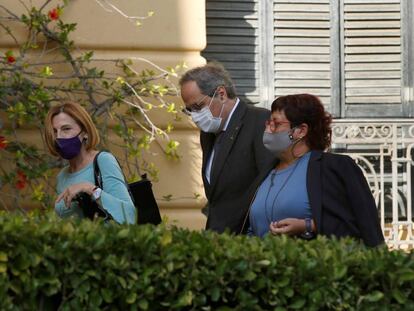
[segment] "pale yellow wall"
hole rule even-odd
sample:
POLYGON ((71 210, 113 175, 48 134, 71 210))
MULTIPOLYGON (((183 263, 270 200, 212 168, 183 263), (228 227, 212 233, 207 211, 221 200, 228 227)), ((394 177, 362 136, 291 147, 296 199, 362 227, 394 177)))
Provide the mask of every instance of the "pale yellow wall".
MULTIPOLYGON (((110 1, 119 9, 131 16, 146 16, 148 11, 155 11, 154 16, 142 21, 142 25, 138 27, 116 12, 108 12, 94 0, 71 0, 62 17, 64 20, 77 23, 77 30, 72 37, 76 46, 80 48, 79 52, 86 50, 94 50, 96 58, 133 58, 143 57, 162 67, 173 66, 184 61, 190 67, 206 62, 200 55, 200 51, 204 48, 206 43, 205 22, 205 0, 118 0, 110 1)), ((161 154, 153 158, 160 170, 160 181, 154 184, 155 195, 159 201, 162 212, 175 224, 193 229, 200 229, 204 227, 205 217, 199 212, 205 201, 200 174, 201 156, 197 129, 190 122, 178 122, 172 137, 181 143, 179 152, 181 156, 181 161, 168 161, 161 154), (169 202, 163 201, 162 197, 169 194, 173 194, 173 200, 169 202), (201 194, 203 198, 196 200, 192 198, 195 193, 201 194)), ((17 0, 2 0, 2 5, 19 14, 24 12, 23 6, 17 0)), ((0 32, 0 52, 14 47, 13 42, 4 32, 0 32)), ((26 34, 24 29, 12 24, 13 33, 22 39, 26 34)), ((36 5, 42 4, 46 1, 34 0, 23 0, 23 2, 36 5)), ((32 136, 36 137, 37 133, 25 130, 28 140, 32 141, 32 136)), ((58 1, 52 1, 46 9, 55 7, 58 1)), ((154 146, 152 152, 161 153, 159 147, 154 146)), ((165 119, 156 117, 159 123, 164 123, 165 119)), ((178 102, 182 101, 178 98, 174 98, 178 102)))

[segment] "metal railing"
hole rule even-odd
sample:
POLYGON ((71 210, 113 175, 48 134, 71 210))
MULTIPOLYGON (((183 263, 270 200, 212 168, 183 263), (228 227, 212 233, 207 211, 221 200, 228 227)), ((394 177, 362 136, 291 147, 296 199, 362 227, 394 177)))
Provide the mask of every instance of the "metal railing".
POLYGON ((366 120, 356 119, 343 119, 333 121, 333 143, 332 148, 334 152, 343 153, 352 157, 362 169, 368 181, 378 207, 382 227, 387 244, 392 248, 414 248, 413 221, 413 195, 414 177, 412 173, 414 150, 414 120, 406 119, 370 119, 366 120))

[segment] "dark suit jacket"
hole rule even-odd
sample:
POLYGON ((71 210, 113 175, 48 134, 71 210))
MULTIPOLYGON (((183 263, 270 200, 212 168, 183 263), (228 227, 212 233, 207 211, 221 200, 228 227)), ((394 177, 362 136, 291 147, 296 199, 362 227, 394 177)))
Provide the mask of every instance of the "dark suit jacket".
POLYGON ((220 147, 215 154, 210 174, 210 183, 206 180, 205 173, 206 165, 213 148, 216 135, 209 133, 201 132, 200 139, 203 154, 202 173, 205 191, 208 202, 208 216, 206 228, 219 232, 229 229, 235 233, 239 233, 252 198, 254 189, 247 191, 264 167, 273 157, 263 145, 263 135, 266 119, 270 118, 270 111, 252 106, 240 102, 233 114, 226 130, 220 138, 220 147))
MULTIPOLYGON (((317 233, 329 236, 335 236, 339 238, 348 236, 360 239, 368 246, 375 246, 383 243, 384 239, 379 222, 376 205, 367 182, 360 168, 349 156, 329 153, 325 153, 321 151, 312 151, 307 172, 307 189, 311 208, 313 216, 317 229, 317 233)), ((262 172, 256 181, 256 187, 258 187, 268 174, 277 164, 277 159, 270 162, 266 169, 262 172)))

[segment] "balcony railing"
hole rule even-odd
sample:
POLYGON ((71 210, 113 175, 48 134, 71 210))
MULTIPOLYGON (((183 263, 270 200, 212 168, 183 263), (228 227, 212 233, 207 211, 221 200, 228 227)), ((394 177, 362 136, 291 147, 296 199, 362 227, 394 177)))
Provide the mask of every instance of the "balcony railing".
POLYGON ((333 151, 349 155, 357 162, 362 169, 368 181, 377 204, 383 231, 388 245, 392 248, 414 248, 413 221, 413 195, 414 177, 412 173, 414 149, 414 120, 406 119, 363 120, 359 119, 343 119, 334 121, 333 128, 333 151))

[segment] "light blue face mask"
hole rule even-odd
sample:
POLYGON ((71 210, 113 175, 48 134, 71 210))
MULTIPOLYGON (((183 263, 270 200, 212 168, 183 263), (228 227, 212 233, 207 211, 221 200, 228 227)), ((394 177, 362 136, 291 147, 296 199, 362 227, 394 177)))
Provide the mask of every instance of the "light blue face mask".
POLYGON ((292 134, 292 132, 294 128, 291 129, 286 131, 271 133, 265 131, 263 135, 263 143, 266 149, 267 149, 271 152, 278 158, 280 158, 280 155, 291 146, 294 142, 292 134))
POLYGON ((197 111, 191 112, 191 116, 193 121, 197 126, 199 128, 204 132, 211 133, 218 133, 220 129, 223 120, 221 116, 222 112, 223 112, 224 104, 222 106, 219 117, 214 117, 211 112, 209 108, 213 100, 217 90, 217 88, 214 93, 208 106, 203 107, 201 110, 197 111))

